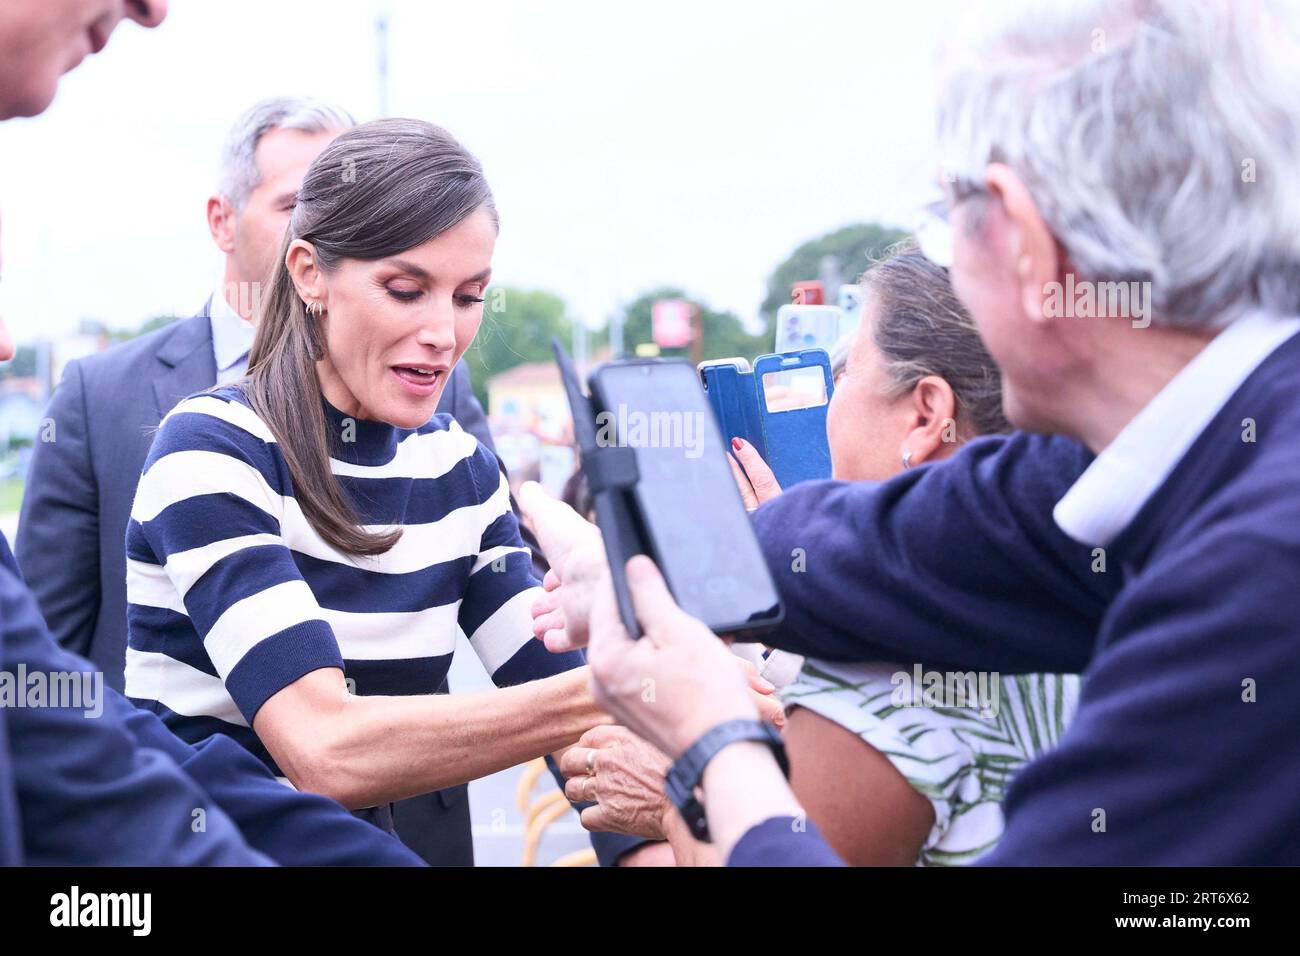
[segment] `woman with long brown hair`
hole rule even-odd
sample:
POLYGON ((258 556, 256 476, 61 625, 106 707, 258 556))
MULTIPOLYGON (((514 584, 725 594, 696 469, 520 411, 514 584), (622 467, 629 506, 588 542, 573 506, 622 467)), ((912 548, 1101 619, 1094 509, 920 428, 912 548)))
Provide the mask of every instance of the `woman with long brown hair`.
POLYGON ((552 655, 531 638, 529 610, 536 584, 496 458, 447 416, 433 414, 444 384, 479 327, 498 227, 492 196, 478 162, 442 129, 421 121, 394 119, 368 123, 342 134, 315 160, 305 178, 262 309, 246 380, 182 401, 162 422, 140 482, 128 531, 129 642, 126 692, 190 742, 221 732, 239 741, 297 788, 323 793, 391 829, 389 802, 464 782, 561 749, 604 718, 592 703, 580 655, 552 655), (501 690, 451 696, 439 694, 461 630, 501 690))

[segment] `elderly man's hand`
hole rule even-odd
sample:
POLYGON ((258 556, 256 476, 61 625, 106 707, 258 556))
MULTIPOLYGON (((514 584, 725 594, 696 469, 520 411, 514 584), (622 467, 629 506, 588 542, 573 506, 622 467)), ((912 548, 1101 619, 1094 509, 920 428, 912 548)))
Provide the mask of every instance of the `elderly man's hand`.
MULTIPOLYGON (((519 489, 519 502, 552 566, 543 582, 545 592, 532 606, 534 636, 544 641, 549 651, 562 652, 586 645, 594 595, 600 586, 611 590, 601 531, 565 504, 552 497, 536 482, 527 482, 519 489)), ((779 728, 784 725, 784 708, 771 682, 762 677, 754 666, 724 651, 720 656, 740 668, 752 692, 754 704, 761 716, 779 728)), ((705 626, 677 609, 680 614, 712 635, 705 626)), ((662 579, 651 562, 650 567, 662 587, 662 579)), ((719 651, 724 649, 715 637, 713 643, 719 651)))
MULTIPOLYGON (((658 840, 668 839, 669 826, 666 814, 673 812, 665 793, 664 780, 671 761, 655 747, 625 727, 614 725, 601 725, 591 729, 561 756, 559 766, 566 779, 565 794, 571 801, 583 803, 595 801, 597 805, 582 811, 581 822, 588 830, 611 831, 658 840)), ((779 698, 754 686, 763 680, 746 661, 739 661, 752 689, 753 698, 764 718, 780 727, 784 725, 784 711, 779 698)))
MULTIPOLYGON (((533 604, 534 621, 534 636, 545 641, 548 649, 561 651, 567 649, 567 631, 565 621, 563 585, 548 585, 548 593, 533 604)), ((752 692, 755 704, 762 718, 781 730, 785 725, 785 705, 776 693, 777 686, 761 674, 758 666, 748 659, 733 654, 734 663, 740 668, 752 692)), ((547 580, 551 581, 549 572, 547 580)))
POLYGON ((737 660, 707 626, 678 608, 656 566, 648 557, 638 556, 626 563, 627 582, 644 637, 633 641, 622 626, 608 573, 597 584, 592 606, 588 660, 591 667, 594 696, 599 706, 674 760, 706 731, 726 720, 760 717, 743 670, 737 667, 737 660))
POLYGON ((618 832, 655 840, 665 840, 664 816, 671 810, 665 794, 664 781, 670 762, 660 751, 624 727, 604 725, 591 729, 561 757, 560 768, 566 779, 565 794, 570 800, 578 802, 596 801, 596 805, 582 810, 581 823, 589 830, 618 832))

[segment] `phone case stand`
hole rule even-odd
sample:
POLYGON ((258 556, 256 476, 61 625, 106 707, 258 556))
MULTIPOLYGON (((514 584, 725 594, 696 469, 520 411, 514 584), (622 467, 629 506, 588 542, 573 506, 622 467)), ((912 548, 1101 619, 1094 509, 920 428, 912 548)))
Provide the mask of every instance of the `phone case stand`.
POLYGON ((570 406, 582 469, 602 533, 620 617, 629 635, 634 639, 642 636, 624 574, 626 562, 637 554, 649 554, 650 550, 629 503, 629 494, 640 479, 634 449, 621 445, 603 445, 598 442, 592 401, 583 391, 571 358, 558 340, 553 338, 552 343, 570 406))
POLYGON ((699 371, 724 440, 739 437, 754 447, 770 468, 783 489, 800 482, 831 477, 831 459, 826 430, 826 414, 833 388, 828 355, 824 349, 814 348, 795 352, 767 354, 756 358, 752 371, 744 371, 733 364, 705 364, 699 371), (769 411, 764 376, 769 373, 798 371, 802 369, 818 369, 822 375, 826 401, 819 405, 780 411, 769 411))

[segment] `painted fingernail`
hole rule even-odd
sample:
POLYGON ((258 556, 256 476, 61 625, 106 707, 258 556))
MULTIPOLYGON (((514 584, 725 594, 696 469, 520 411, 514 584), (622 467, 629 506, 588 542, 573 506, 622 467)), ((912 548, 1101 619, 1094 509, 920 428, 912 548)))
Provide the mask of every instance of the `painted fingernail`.
POLYGON ((743 447, 744 443, 739 437, 733 437, 731 443, 734 450, 739 451, 743 447))

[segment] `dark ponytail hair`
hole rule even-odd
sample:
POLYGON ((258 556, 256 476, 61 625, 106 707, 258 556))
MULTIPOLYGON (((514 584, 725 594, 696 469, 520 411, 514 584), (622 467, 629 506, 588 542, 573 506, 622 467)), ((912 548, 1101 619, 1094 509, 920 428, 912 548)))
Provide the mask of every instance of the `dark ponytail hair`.
POLYGON ((329 465, 335 441, 326 416, 316 363, 327 354, 323 328, 299 296, 285 263, 289 245, 300 238, 314 245, 316 265, 328 273, 344 259, 376 260, 413 248, 456 226, 479 208, 486 208, 496 220, 492 196, 478 161, 446 131, 427 122, 410 119, 383 119, 358 126, 340 135, 312 163, 304 179, 260 312, 244 388, 252 407, 273 433, 290 471, 298 501, 309 523, 325 542, 348 555, 377 555, 392 548, 402 531, 366 532, 329 465))

